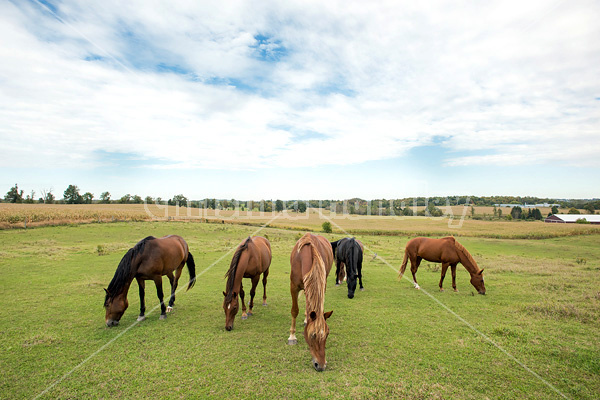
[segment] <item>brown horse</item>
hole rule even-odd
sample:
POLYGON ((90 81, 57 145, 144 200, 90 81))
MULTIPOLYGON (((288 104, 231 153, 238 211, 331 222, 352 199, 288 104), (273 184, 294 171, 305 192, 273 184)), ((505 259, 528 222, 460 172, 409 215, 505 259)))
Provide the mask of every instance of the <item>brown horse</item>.
POLYGON ((290 257, 291 268, 290 281, 290 289, 292 300, 292 306, 291 310, 292 320, 288 344, 293 345, 298 343, 295 335, 296 327, 296 319, 299 312, 298 301, 298 295, 301 290, 305 290, 306 305, 305 314, 304 337, 309 347, 312 357, 312 364, 317 371, 322 371, 326 368, 325 349, 326 341, 329 331, 326 321, 331 315, 333 311, 324 313, 324 296, 326 288, 326 280, 333 264, 333 254, 330 242, 324 237, 307 233, 295 244, 290 257))
POLYGON ((127 294, 134 277, 137 281, 139 286, 140 306, 140 314, 137 320, 142 322, 145 318, 145 280, 153 280, 156 286, 157 292, 161 307, 161 314, 160 319, 166 319, 166 312, 171 312, 175 299, 175 293, 179 279, 182 273, 183 266, 187 263, 190 278, 187 290, 191 289, 195 283, 195 265, 193 256, 189 251, 187 243, 180 236, 170 235, 158 239, 151 236, 147 237, 139 242, 125 254, 119 264, 114 276, 105 292, 106 292, 104 307, 106 308, 105 321, 108 327, 117 326, 128 305, 127 294), (168 308, 163 301, 162 276, 168 275, 171 286, 171 294, 168 308))
POLYGON ((471 276, 470 282, 480 294, 485 295, 486 291, 484 283, 483 273, 483 269, 480 270, 476 262, 466 249, 452 237, 447 237, 439 239, 432 239, 419 237, 409 241, 406 246, 404 257, 399 274, 400 279, 403 275, 406 268, 408 259, 410 259, 411 267, 415 288, 420 289, 416 279, 416 273, 422 259, 433 262, 442 263, 441 278, 439 284, 440 291, 444 291, 442 285, 447 270, 450 265, 452 276, 452 286, 455 292, 457 291, 456 286, 456 267, 459 262, 467 269, 471 276))
POLYGON ((238 310, 239 305, 238 300, 238 293, 242 303, 242 319, 247 319, 248 315, 252 315, 253 305, 253 301, 258 283, 260 279, 260 275, 263 274, 263 306, 267 306, 266 299, 266 292, 267 278, 271 261, 271 250, 269 241, 262 237, 256 236, 245 239, 238 247, 235 252, 231 262, 230 267, 225 276, 227 278, 226 289, 223 293, 225 298, 223 303, 226 319, 225 327, 227 331, 232 331, 234 320, 238 310), (246 306, 244 300, 244 292, 242 282, 242 278, 250 278, 252 282, 252 287, 250 293, 249 311, 246 314, 246 306))

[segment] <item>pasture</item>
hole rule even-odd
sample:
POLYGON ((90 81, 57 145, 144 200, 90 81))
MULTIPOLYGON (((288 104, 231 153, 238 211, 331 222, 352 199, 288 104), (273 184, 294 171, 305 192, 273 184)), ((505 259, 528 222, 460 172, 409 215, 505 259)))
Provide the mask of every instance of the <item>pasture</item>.
MULTIPOLYGON (((396 280, 406 241, 422 232, 446 234, 448 223, 411 217, 395 222, 376 219, 336 220, 345 229, 366 232, 358 237, 365 245, 363 271, 365 290, 348 300, 346 286, 335 287, 330 274, 324 309, 334 311, 328 322, 331 332, 327 341, 327 370, 319 374, 311 367, 309 350, 300 333, 297 346, 287 346, 290 325, 289 254, 303 226, 318 228, 313 216, 308 221, 277 219, 278 227, 266 227, 257 233, 270 239, 273 255, 268 284, 268 306, 255 305, 255 314, 243 322, 238 314, 233 331, 226 332, 222 306, 225 274, 233 251, 241 240, 260 229, 256 226, 186 222, 127 222, 60 226, 0 231, 0 292, 3 296, 0 311, 0 398, 96 398, 413 398, 417 399, 544 398, 597 398, 600 388, 600 236, 595 228, 507 222, 467 221, 455 234, 485 270, 487 296, 476 295, 465 269, 459 264, 457 274, 458 293, 452 292, 449 273, 445 281, 446 292, 438 292, 439 265, 423 262, 417 274, 422 290, 415 290, 407 279, 396 280), (147 321, 136 324, 139 302, 136 282, 129 291, 129 307, 118 327, 107 329, 104 323, 103 294, 123 254, 144 236, 174 234, 184 236, 196 261, 197 283, 190 292, 179 291, 173 313, 160 322, 154 284, 146 284, 147 321), (519 234, 540 228, 548 238, 533 240, 519 234), (372 226, 391 234, 367 235, 372 226), (572 230, 553 238, 549 229, 572 230), (484 232, 501 232, 497 238, 484 232)), ((332 241, 344 237, 339 230, 325 236, 332 241)), ((184 289, 188 277, 186 269, 179 284, 184 289)), ((304 312, 304 296, 300 295, 300 312, 304 312)), ((258 286, 257 299, 262 298, 262 285, 258 286)))

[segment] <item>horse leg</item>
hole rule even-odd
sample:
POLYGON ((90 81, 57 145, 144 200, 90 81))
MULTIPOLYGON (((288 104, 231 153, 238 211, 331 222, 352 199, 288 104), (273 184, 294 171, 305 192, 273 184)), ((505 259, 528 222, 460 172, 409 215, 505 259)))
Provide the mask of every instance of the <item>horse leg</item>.
POLYGON ((136 278, 136 279, 138 283, 140 300, 140 313, 137 319, 138 323, 145 320, 145 281, 141 278, 136 278))
POLYGON ((169 280, 171 288, 171 293, 168 305, 166 310, 167 312, 171 312, 173 308, 173 306, 175 299, 175 291, 176 287, 175 278, 172 272, 166 273, 169 280))
POLYGON ((154 280, 157 291, 157 296, 160 302, 161 310, 161 314, 159 318, 160 320, 166 319, 166 307, 163 300, 164 300, 164 295, 162 285, 162 276, 157 276, 154 280))
POLYGON ((263 288, 263 301, 262 305, 265 306, 267 306, 267 302, 266 301, 267 297, 266 292, 267 278, 269 270, 267 269, 263 274, 263 280, 262 278, 263 288))
POLYGON ((241 319, 244 320, 248 318, 248 315, 246 311, 245 297, 245 293, 243 289, 243 285, 244 284, 240 283, 240 294, 239 294, 241 302, 242 302, 242 312, 241 319))
POLYGON ((298 300, 299 291, 295 285, 292 282, 290 285, 290 291, 292 299, 292 303, 291 314, 292 319, 290 331, 290 335, 288 339, 288 344, 293 345, 297 344, 297 339, 295 335, 296 327, 296 319, 299 313, 298 300))
POLYGON ((250 293, 250 298, 248 315, 253 315, 253 302, 256 291, 256 288, 258 284, 260 279, 260 275, 256 275, 256 276, 252 278, 252 285, 250 293))
POLYGON ((448 268, 450 264, 448 263, 442 263, 441 276, 439 284, 440 291, 444 292, 443 287, 443 282, 448 268))
POLYGON ((340 285, 340 278, 339 280, 341 265, 341 261, 336 259, 336 266, 335 281, 335 285, 338 286, 340 285))
POLYGON ((451 265, 452 281, 452 286, 455 292, 458 292, 456 285, 456 272, 457 264, 455 263, 451 265))
POLYGON ((357 266, 357 270, 359 282, 359 286, 361 291, 365 290, 364 289, 362 279, 362 254, 360 254, 358 258, 357 266))
POLYGON ((411 272, 413 277, 414 285, 416 289, 420 289, 420 287, 417 282, 416 277, 416 273, 422 260, 422 257, 417 256, 413 261, 413 259, 409 260, 411 261, 411 272))

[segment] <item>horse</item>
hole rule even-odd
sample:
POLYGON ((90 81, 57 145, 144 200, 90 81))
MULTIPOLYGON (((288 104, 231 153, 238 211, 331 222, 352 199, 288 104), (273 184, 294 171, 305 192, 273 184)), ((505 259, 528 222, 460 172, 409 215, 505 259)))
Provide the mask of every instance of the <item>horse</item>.
POLYGON ((312 356, 312 365, 318 371, 322 371, 326 368, 325 349, 326 341, 329 331, 326 321, 334 311, 324 312, 324 299, 327 277, 331 269, 333 261, 333 254, 330 242, 322 236, 307 233, 295 244, 290 257, 291 270, 290 277, 290 289, 292 300, 291 316, 292 320, 288 345, 294 345, 298 343, 295 335, 296 327, 296 319, 299 311, 298 302, 298 295, 301 290, 305 291, 306 304, 305 313, 304 336, 312 356))
POLYGON ((110 327, 118 325, 121 318, 128 306, 127 294, 134 277, 137 281, 139 286, 140 306, 140 313, 136 321, 142 322, 145 318, 145 280, 153 280, 156 286, 157 294, 161 307, 161 320, 166 318, 166 313, 172 311, 175 299, 175 292, 185 263, 187 265, 190 277, 187 290, 193 287, 196 279, 194 258, 183 238, 176 235, 170 235, 159 238, 148 236, 140 241, 123 256, 108 287, 104 289, 106 293, 104 304, 106 311, 105 318, 106 326, 110 327), (171 286, 171 294, 168 307, 163 302, 162 276, 168 275, 171 286))
POLYGON ((238 294, 241 299, 242 305, 242 320, 248 319, 248 315, 252 315, 254 297, 261 273, 263 276, 263 306, 267 306, 266 299, 266 292, 267 278, 271 261, 271 250, 269 241, 263 237, 256 236, 254 237, 249 237, 242 242, 235 251, 229 269, 225 275, 227 279, 226 289, 223 293, 224 297, 223 308, 226 316, 225 329, 230 332, 233 328, 233 323, 239 307, 238 298, 238 294), (250 293, 249 311, 246 314, 246 305, 244 301, 245 294, 243 289, 242 278, 250 278, 252 282, 252 287, 250 293))
POLYGON ((452 286, 455 292, 457 292, 456 283, 456 267, 459 262, 467 269, 471 276, 470 281, 479 294, 485 295, 486 291, 484 283, 483 273, 483 269, 479 269, 476 262, 469 252, 453 237, 446 237, 439 239, 432 239, 420 237, 411 240, 407 243, 403 260, 399 274, 400 279, 405 271, 408 259, 410 259, 412 272, 415 288, 420 289, 416 279, 416 273, 422 259, 433 262, 442 263, 441 276, 439 284, 440 291, 444 291, 442 285, 447 270, 450 265, 452 276, 452 286))
POLYGON ((347 278, 348 298, 352 299, 355 292, 358 278, 361 292, 364 289, 362 279, 362 275, 363 247, 362 243, 354 238, 343 238, 339 240, 331 243, 332 248, 336 265, 336 287, 341 283, 341 277, 344 272, 344 266, 345 266, 347 278))

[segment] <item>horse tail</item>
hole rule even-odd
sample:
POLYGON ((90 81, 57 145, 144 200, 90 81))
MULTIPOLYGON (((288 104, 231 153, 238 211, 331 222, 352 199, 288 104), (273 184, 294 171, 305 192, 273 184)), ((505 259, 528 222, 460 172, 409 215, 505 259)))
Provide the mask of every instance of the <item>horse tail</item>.
POLYGON ((188 256, 186 262, 187 265, 190 278, 187 289, 185 290, 189 290, 195 285, 196 279, 195 263, 194 258, 191 252, 188 251, 188 256))
POLYGON ((248 248, 248 245, 251 240, 250 235, 237 249, 233 256, 230 267, 224 276, 227 278, 226 289, 227 295, 226 299, 228 302, 232 300, 233 294, 232 290, 235 282, 235 278, 237 271, 237 269, 242 252, 248 248))
POLYGON ((476 262, 472 256, 463 245, 461 245, 458 241, 454 240, 454 243, 461 262, 470 273, 475 273, 479 271, 479 268, 476 262))
POLYGON ((347 271, 348 279, 350 279, 350 273, 352 273, 352 276, 355 278, 357 274, 357 269, 358 253, 357 248, 359 247, 354 238, 350 238, 349 241, 348 262, 347 271))
POLYGON ((305 294, 307 302, 315 306, 316 308, 317 315, 322 315, 324 303, 324 296, 326 280, 326 270, 324 260, 316 247, 310 234, 305 234, 298 242, 297 252, 299 253, 305 245, 310 245, 312 256, 312 265, 310 270, 303 278, 305 294))
POLYGON ((407 264, 408 260, 408 244, 405 250, 405 251, 398 278, 401 279, 406 269, 407 264))

